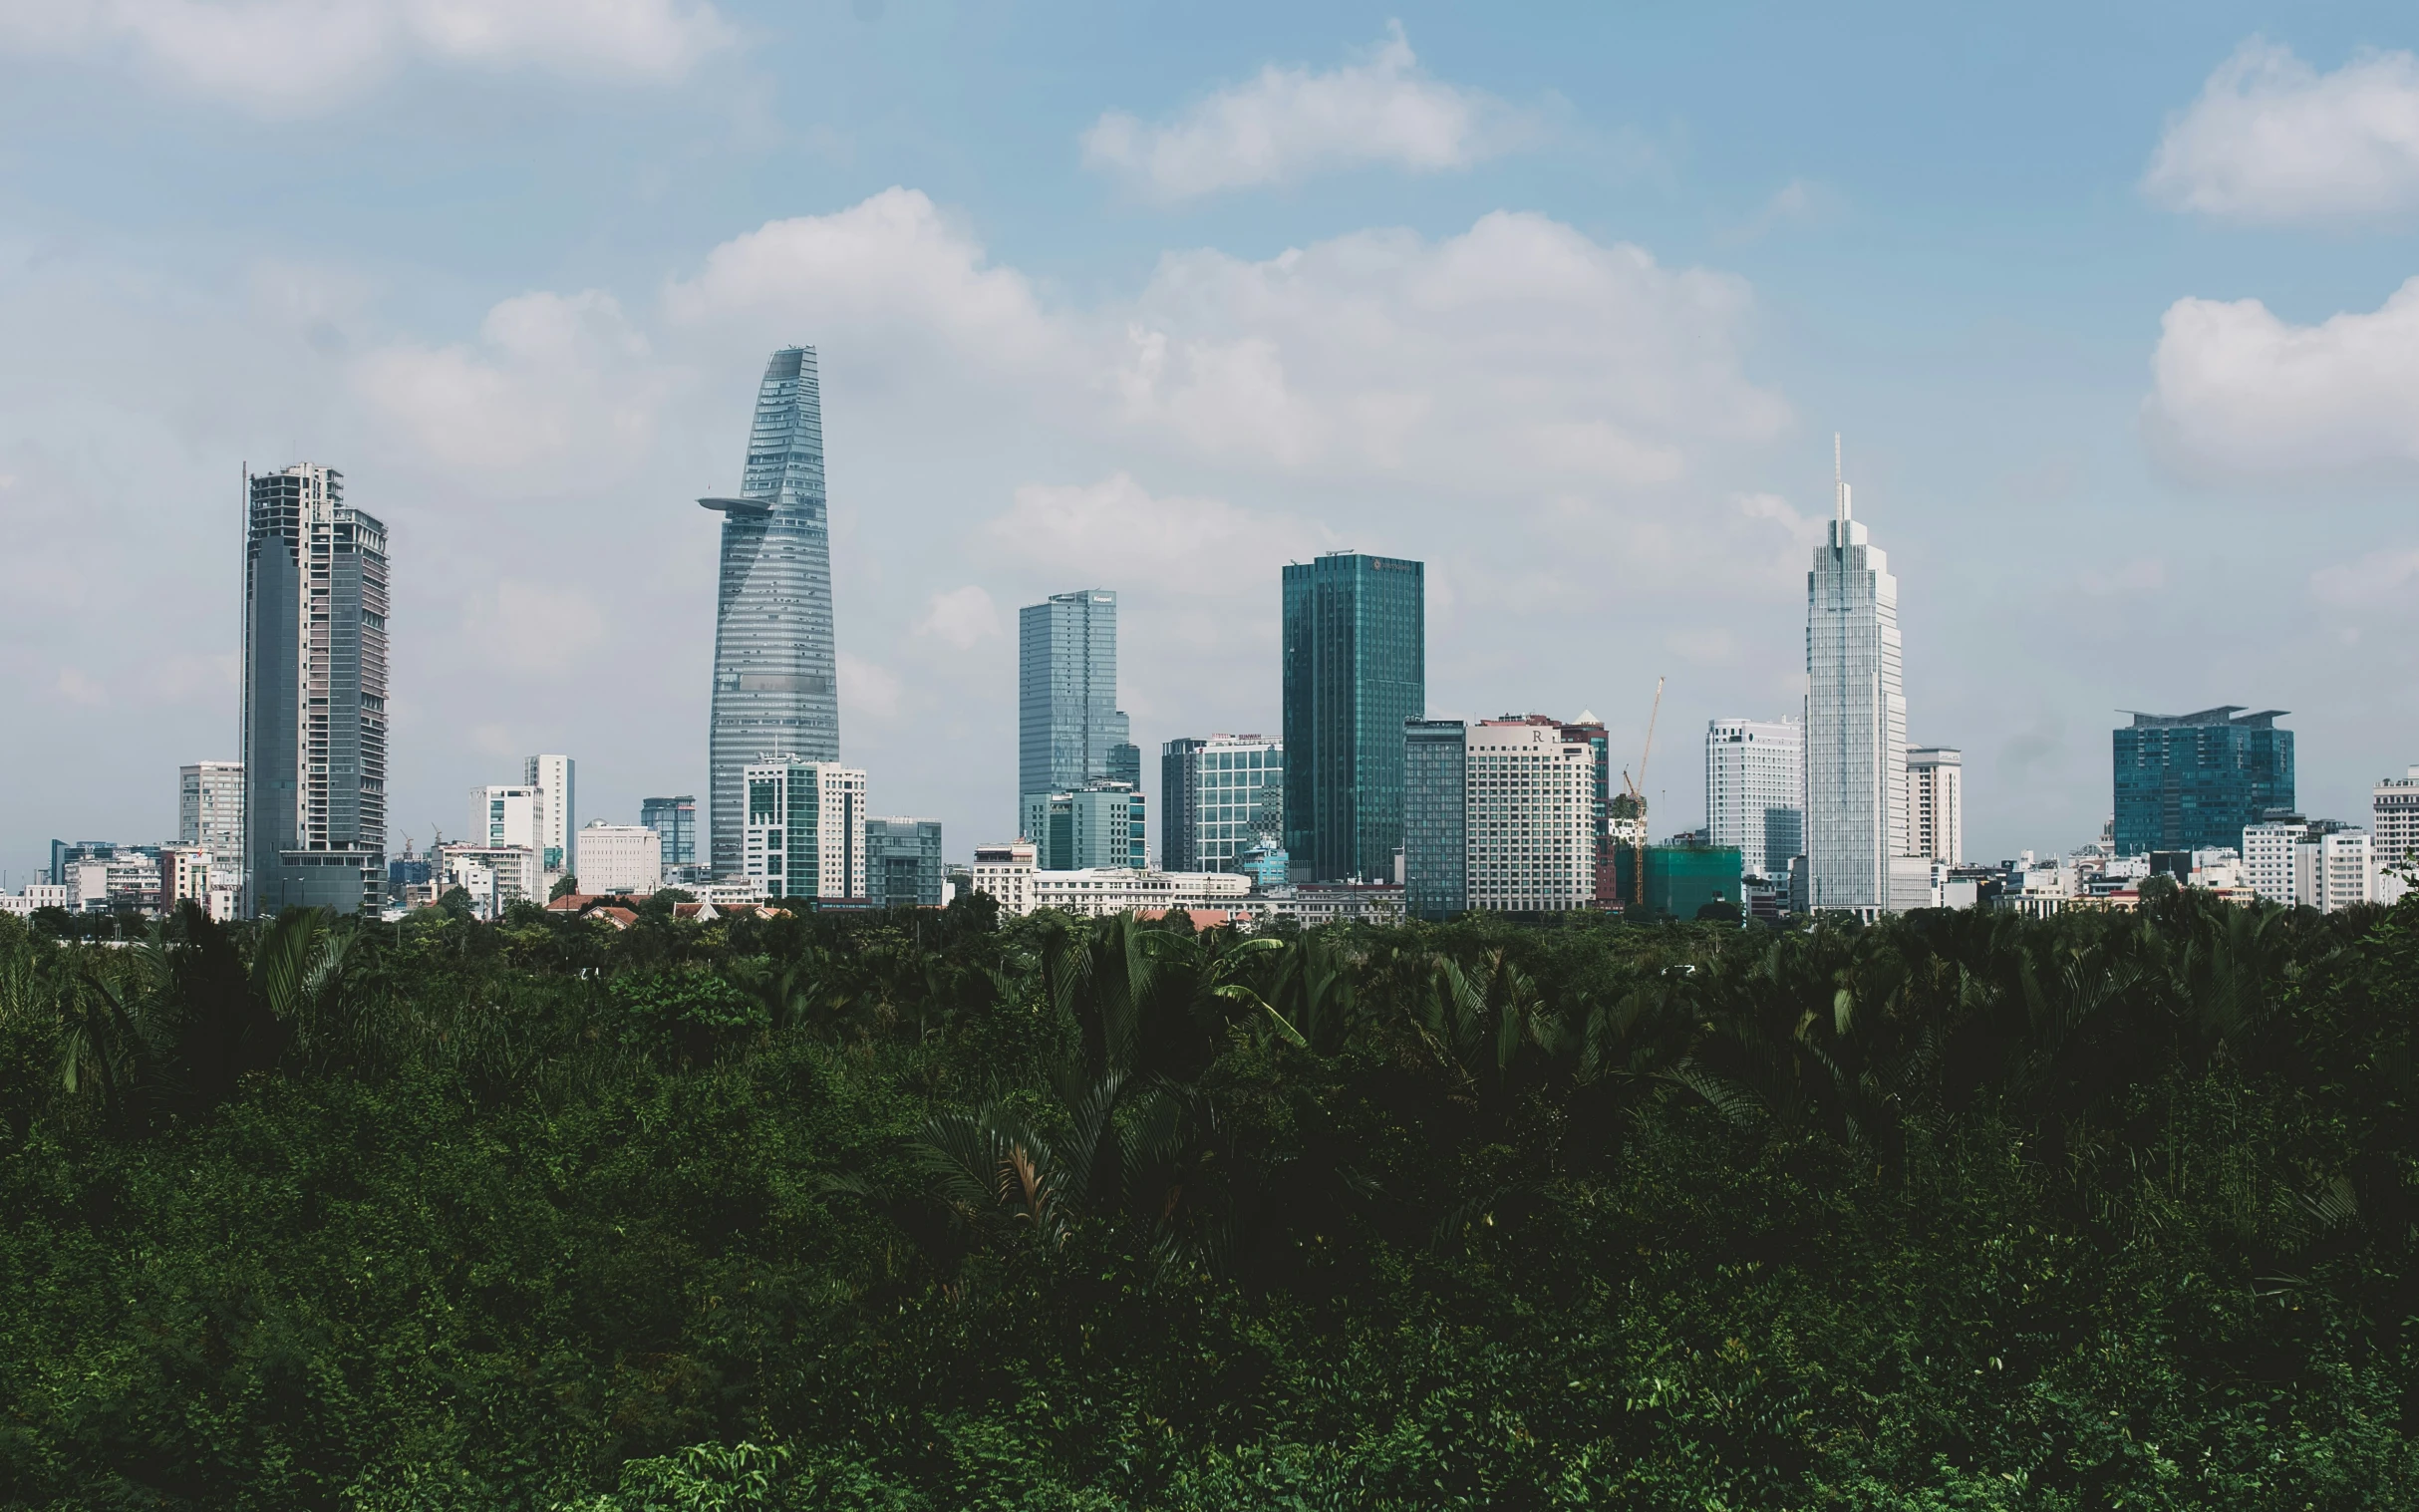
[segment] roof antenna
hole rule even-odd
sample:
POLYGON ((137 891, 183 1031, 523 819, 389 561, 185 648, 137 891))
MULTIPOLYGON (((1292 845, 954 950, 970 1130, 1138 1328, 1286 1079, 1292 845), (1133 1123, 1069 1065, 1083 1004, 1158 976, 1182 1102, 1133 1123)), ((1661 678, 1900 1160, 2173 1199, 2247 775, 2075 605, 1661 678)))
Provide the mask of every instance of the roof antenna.
POLYGON ((1850 487, 1844 481, 1841 453, 1841 438, 1839 433, 1835 433, 1835 495, 1837 519, 1844 524, 1851 519, 1850 487))

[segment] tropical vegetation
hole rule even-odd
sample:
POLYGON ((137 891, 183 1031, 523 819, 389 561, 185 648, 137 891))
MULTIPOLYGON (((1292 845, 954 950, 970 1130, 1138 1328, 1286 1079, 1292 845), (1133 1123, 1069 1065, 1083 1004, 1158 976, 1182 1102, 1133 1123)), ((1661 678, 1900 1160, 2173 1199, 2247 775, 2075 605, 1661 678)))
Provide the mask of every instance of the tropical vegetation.
POLYGON ((2231 906, 2166 888, 2133 914, 1919 913, 1868 927, 1482 921, 1247 935, 1130 918, 998 920, 981 898, 940 911, 684 920, 651 906, 627 929, 523 905, 494 925, 440 908, 385 926, 299 912, 253 927, 183 916, 116 941, 74 941, 0 917, 0 1505, 48 1508, 638 1508, 2375 1507, 2419 1501, 2419 901, 2334 915, 2231 906))

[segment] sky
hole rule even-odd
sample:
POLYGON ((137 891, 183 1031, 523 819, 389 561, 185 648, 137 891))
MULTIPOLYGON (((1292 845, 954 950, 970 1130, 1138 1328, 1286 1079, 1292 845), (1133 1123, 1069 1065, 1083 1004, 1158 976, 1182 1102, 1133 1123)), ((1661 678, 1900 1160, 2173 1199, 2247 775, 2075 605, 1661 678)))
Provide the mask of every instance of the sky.
POLYGON ((872 811, 942 818, 952 859, 1015 829, 1015 609, 1053 592, 1105 585, 1121 597, 1121 689, 1152 788, 1164 740, 1279 728, 1279 566, 1344 547, 1426 561, 1431 714, 1597 713, 1625 766, 1639 759, 1658 676, 1667 680, 1647 785, 1659 833, 1702 821, 1705 722, 1799 711, 1807 558, 1829 512, 1835 432, 1857 507, 1899 579, 1911 741, 1965 751, 1967 856, 2070 849, 2100 832, 2118 710, 2288 709, 2306 812, 2366 821, 2369 785, 2419 757, 2419 16, 2388 6, 1621 6, 811 4, 682 0, 0 0, 0 873, 21 886, 57 838, 171 838, 178 764, 237 756, 241 471, 320 461, 392 532, 392 845, 465 827, 469 792, 544 751, 578 759, 581 818, 635 822, 642 795, 704 793, 718 520, 693 500, 737 487, 756 383, 772 348, 812 343, 821 357, 845 760, 868 768, 872 811))

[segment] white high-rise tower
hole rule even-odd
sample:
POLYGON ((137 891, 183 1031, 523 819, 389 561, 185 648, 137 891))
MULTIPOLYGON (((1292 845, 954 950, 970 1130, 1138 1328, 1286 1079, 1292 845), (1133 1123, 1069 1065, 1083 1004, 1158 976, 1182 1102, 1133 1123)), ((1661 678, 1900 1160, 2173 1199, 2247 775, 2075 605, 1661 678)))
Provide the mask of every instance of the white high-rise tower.
POLYGON ((1907 853, 1906 704, 1903 691, 1896 581, 1863 524, 1853 520, 1835 436, 1835 515, 1825 542, 1816 547, 1809 578, 1805 747, 1808 901, 1813 908, 1882 909, 1891 907, 1891 860, 1907 853))

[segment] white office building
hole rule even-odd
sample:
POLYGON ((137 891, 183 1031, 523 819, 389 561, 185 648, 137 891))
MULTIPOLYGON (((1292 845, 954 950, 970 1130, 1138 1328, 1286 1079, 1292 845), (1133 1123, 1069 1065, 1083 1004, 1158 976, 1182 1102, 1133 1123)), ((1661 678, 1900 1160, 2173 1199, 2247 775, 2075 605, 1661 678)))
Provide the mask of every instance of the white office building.
POLYGON ((973 890, 996 898, 1003 916, 1023 916, 1046 908, 1087 917, 1107 917, 1130 911, 1201 910, 1252 912, 1251 878, 1242 872, 1169 872, 1132 868, 1088 868, 1046 872, 1036 866, 1036 847, 1028 840, 977 846, 972 871, 973 890))
MULTIPOLYGON (((535 843, 549 887, 561 875, 578 871, 574 854, 579 835, 575 797, 575 761, 564 755, 537 755, 525 759, 523 784, 535 793, 535 843)), ((580 879, 586 891, 600 890, 589 886, 584 874, 580 879)))
POLYGON ((761 897, 867 898, 866 771, 827 762, 780 760, 748 764, 743 773, 744 808, 743 875, 761 897))
POLYGON ((1896 583, 1881 549, 1871 544, 1866 527, 1852 518, 1849 486, 1839 474, 1835 444, 1835 517, 1814 553, 1808 582, 1806 755, 1808 902, 1813 909, 1880 910, 1891 906, 1892 858, 1908 855, 1906 727, 1896 583))
POLYGON ((2379 867, 2404 867, 2419 860, 2419 765, 2411 765, 2404 777, 2383 779, 2373 787, 2373 847, 2379 867))
POLYGON ((524 847, 536 852, 539 848, 539 801, 536 789, 526 785, 490 784, 471 789, 471 823, 463 842, 472 845, 524 847))
POLYGON ((2369 833, 2330 822, 2311 823, 2286 821, 2252 824, 2244 830, 2243 865, 2245 880, 2262 900, 2331 912, 2376 899, 2376 861, 2369 833))
POLYGON ((482 919, 497 920, 513 901, 543 901, 538 853, 530 846, 515 844, 448 843, 435 848, 438 895, 459 888, 468 895, 473 913, 482 919))
POLYGON ((1962 809, 1962 752, 1952 748, 1915 748, 1907 752, 1907 853, 1949 865, 1963 864, 1962 809))
POLYGON ((1592 907, 1596 900, 1595 752, 1588 742, 1566 738, 1560 723, 1541 718, 1473 722, 1466 734, 1466 901, 1471 910, 1507 912, 1555 912, 1592 907))
POLYGON ((241 761, 214 760, 187 764, 179 767, 179 815, 178 844, 199 846, 232 860, 243 853, 243 769, 241 761))
POLYGON ((1738 848, 1744 876, 1786 877, 1789 859, 1804 851, 1804 725, 1795 719, 1773 722, 1727 719, 1710 722, 1705 740, 1705 772, 1708 842, 1713 846, 1738 848))
POLYGON ((651 894, 662 884, 662 837, 658 829, 643 825, 615 825, 596 820, 577 832, 578 882, 581 892, 597 894, 612 893, 651 894))

